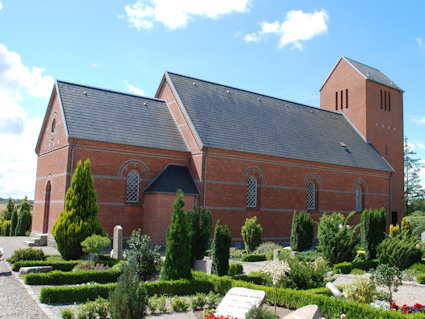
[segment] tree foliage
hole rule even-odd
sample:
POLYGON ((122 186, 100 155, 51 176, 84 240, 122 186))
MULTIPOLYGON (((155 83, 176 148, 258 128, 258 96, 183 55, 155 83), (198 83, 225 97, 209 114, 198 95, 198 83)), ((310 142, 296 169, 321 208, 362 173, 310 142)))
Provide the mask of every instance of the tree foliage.
POLYGON ((18 218, 16 226, 15 235, 18 236, 24 236, 26 233, 26 231, 30 230, 32 221, 31 208, 31 207, 27 199, 27 197, 25 197, 25 198, 21 204, 20 209, 18 214, 18 218))
POLYGON ((304 251, 310 249, 312 246, 314 234, 314 223, 311 215, 305 212, 300 212, 298 215, 295 211, 294 213, 292 222, 292 226, 290 238, 290 245, 292 250, 299 251, 304 251))
POLYGON ((11 219, 12 213, 15 208, 13 200, 9 197, 8 202, 6 208, 3 213, 3 220, 9 220, 11 219))
POLYGON ((365 249, 366 253, 366 259, 370 260, 376 258, 376 249, 377 245, 385 239, 386 223, 386 216, 385 209, 381 208, 380 210, 375 209, 363 210, 361 217, 361 246, 365 249))
POLYGON ((16 228, 18 220, 18 215, 17 208, 15 207, 11 215, 10 235, 11 236, 15 236, 16 232, 16 228))
POLYGON ((319 249, 321 249, 323 258, 332 265, 337 263, 346 262, 350 262, 354 259, 356 252, 355 247, 357 243, 358 239, 357 231, 360 226, 360 224, 353 226, 348 225, 349 220, 355 212, 351 212, 346 218, 340 213, 333 213, 332 215, 322 214, 318 228, 319 249))
POLYGON ((405 137, 404 146, 404 189, 405 213, 409 214, 414 211, 410 207, 413 199, 418 198, 424 198, 425 194, 425 189, 422 187, 421 182, 419 175, 421 169, 425 167, 425 164, 421 162, 420 158, 413 158, 416 154, 412 147, 408 142, 407 137, 405 137))
POLYGON ((402 236, 411 236, 413 233, 412 224, 409 218, 407 217, 403 217, 401 223, 401 228, 402 236))
POLYGON ((400 234, 393 237, 388 237, 378 245, 377 250, 377 257, 380 264, 388 264, 402 270, 406 269, 415 263, 420 262, 422 255, 422 249, 417 244, 417 239, 413 236, 406 236, 402 237, 400 234))
POLYGON ((256 215, 250 219, 247 218, 244 226, 242 226, 241 233, 242 236, 244 240, 245 248, 246 252, 249 253, 253 252, 260 244, 261 246, 262 238, 262 228, 260 224, 258 223, 256 215))
POLYGON ((77 167, 73 176, 71 186, 68 190, 66 196, 65 210, 61 212, 53 228, 52 232, 56 242, 57 248, 65 260, 73 259, 77 259, 83 255, 81 242, 91 235, 96 234, 103 236, 108 236, 103 228, 97 215, 100 207, 96 204, 97 197, 91 172, 91 165, 88 158, 83 166, 81 161, 78 162, 77 167))
POLYGON ((212 261, 212 273, 219 276, 223 276, 228 274, 229 264, 229 258, 231 241, 232 239, 230 231, 227 225, 223 228, 220 224, 220 220, 218 219, 215 227, 214 236, 211 247, 212 261))
POLYGON ((191 246, 190 239, 188 235, 189 229, 186 215, 183 210, 185 204, 183 198, 183 192, 179 189, 177 192, 177 198, 173 205, 172 221, 167 231, 166 242, 166 251, 165 260, 161 277, 162 280, 168 280, 189 279, 192 277, 191 270, 191 246))
POLYGON ((200 217, 198 212, 198 208, 196 204, 194 204, 192 210, 187 211, 187 215, 189 227, 189 233, 191 240, 191 260, 201 260, 204 258, 205 252, 208 248, 209 239, 211 235, 211 231, 212 221, 211 212, 202 207, 200 217))

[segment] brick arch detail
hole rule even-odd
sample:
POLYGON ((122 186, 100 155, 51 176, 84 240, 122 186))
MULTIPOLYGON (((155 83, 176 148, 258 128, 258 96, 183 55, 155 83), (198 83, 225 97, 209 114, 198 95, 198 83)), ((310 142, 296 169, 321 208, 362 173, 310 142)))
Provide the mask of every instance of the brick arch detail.
POLYGON ((244 172, 242 176, 242 183, 247 185, 249 177, 254 176, 257 180, 257 185, 266 185, 266 180, 265 175, 262 170, 257 167, 248 167, 244 172))
POLYGON ((323 184, 321 179, 317 174, 313 173, 311 173, 306 176, 303 182, 303 186, 304 188, 308 188, 309 181, 310 182, 314 182, 316 186, 316 190, 319 189, 323 189, 323 184))
POLYGON ((124 163, 120 168, 118 174, 119 177, 126 177, 129 171, 134 170, 138 172, 140 180, 150 180, 150 173, 148 167, 142 162, 138 160, 129 160, 124 163))
POLYGON ((368 188, 367 184, 365 180, 361 178, 359 178, 355 180, 352 186, 352 190, 355 194, 356 190, 356 187, 359 186, 362 188, 363 193, 368 193, 368 188))

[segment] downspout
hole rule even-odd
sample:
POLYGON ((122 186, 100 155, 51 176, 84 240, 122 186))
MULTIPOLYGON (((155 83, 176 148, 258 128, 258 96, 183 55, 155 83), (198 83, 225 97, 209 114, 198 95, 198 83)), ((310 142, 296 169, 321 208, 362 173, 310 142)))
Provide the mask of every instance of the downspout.
POLYGON ((203 198, 203 207, 207 206, 206 205, 206 189, 207 171, 207 158, 209 150, 209 147, 207 147, 207 150, 205 154, 205 158, 204 173, 204 181, 203 198))
POLYGON ((390 200, 389 204, 390 210, 390 215, 391 219, 389 224, 391 225, 393 216, 391 215, 393 214, 392 207, 392 178, 393 172, 391 172, 390 179, 389 178, 390 194, 390 200))
POLYGON ((70 172, 70 176, 69 187, 71 186, 73 174, 73 170, 74 156, 74 151, 76 142, 76 138, 74 138, 74 141, 72 145, 72 152, 71 161, 70 172))

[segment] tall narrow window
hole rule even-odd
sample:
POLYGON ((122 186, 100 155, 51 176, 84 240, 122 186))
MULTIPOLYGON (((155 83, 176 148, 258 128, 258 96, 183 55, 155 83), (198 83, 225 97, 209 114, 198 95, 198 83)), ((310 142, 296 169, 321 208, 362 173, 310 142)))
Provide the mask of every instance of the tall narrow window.
POLYGON ((341 89, 341 97, 340 95, 341 101, 341 106, 340 106, 342 111, 343 107, 343 92, 341 89))
POLYGON ((385 101, 384 106, 385 111, 387 108, 387 93, 385 90, 384 95, 384 103, 385 101))
POLYGON ((257 180, 254 176, 250 176, 248 180, 247 191, 247 207, 257 207, 257 180))
POLYGON ((348 89, 346 89, 346 107, 348 110, 348 89))
POLYGON ((127 178, 126 198, 126 202, 135 203, 137 203, 139 199, 139 175, 137 171, 132 170, 128 173, 127 178))
POLYGON ((337 111, 338 109, 338 92, 336 92, 335 95, 335 107, 337 111))
POLYGON ((357 186, 356 189, 356 211, 362 211, 362 198, 363 200, 362 188, 359 186, 357 186))
POLYGON ((313 182, 309 182, 308 187, 308 192, 307 196, 308 202, 308 209, 312 210, 315 209, 316 209, 316 187, 314 183, 313 182))
POLYGON ((388 111, 391 111, 391 103, 390 96, 390 92, 388 92, 388 111))
POLYGON ((381 109, 383 109, 383 92, 381 89, 380 94, 380 99, 381 109))

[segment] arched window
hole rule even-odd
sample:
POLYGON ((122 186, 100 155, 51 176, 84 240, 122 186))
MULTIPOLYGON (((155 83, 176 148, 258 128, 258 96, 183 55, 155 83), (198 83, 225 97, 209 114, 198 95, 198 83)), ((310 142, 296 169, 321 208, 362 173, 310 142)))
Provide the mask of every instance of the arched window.
POLYGON ((316 209, 316 186, 314 182, 310 181, 308 184, 308 190, 307 197, 308 207, 306 207, 310 210, 312 210, 316 209))
POLYGON ((250 176, 248 180, 247 191, 247 207, 257 207, 257 180, 254 176, 250 176))
POLYGON ((139 175, 137 171, 133 170, 132 170, 128 173, 127 178, 126 198, 126 202, 135 203, 137 203, 139 199, 139 175))
POLYGON ((355 191, 356 197, 356 211, 362 211, 363 209, 362 205, 363 199, 363 194, 361 186, 357 186, 356 189, 356 193, 355 191))

